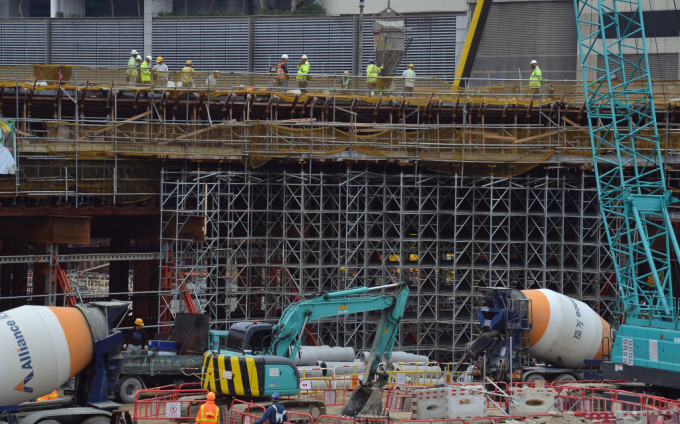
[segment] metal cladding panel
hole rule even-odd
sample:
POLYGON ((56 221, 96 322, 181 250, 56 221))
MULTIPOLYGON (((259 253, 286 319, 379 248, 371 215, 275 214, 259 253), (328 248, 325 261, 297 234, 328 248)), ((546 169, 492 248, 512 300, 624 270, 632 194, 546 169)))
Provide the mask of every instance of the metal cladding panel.
POLYGON ((575 79, 577 66, 577 35, 573 2, 569 1, 496 3, 492 4, 474 65, 472 77, 489 76, 502 79, 513 78, 528 78, 530 71, 529 62, 534 59, 538 61, 544 78, 575 79))
MULTIPOLYGON (((658 79, 675 80, 679 78, 679 67, 678 65, 679 57, 678 53, 648 53, 648 57, 650 76, 653 79, 658 79)), ((638 63, 641 55, 624 54, 625 59, 633 63, 638 63)), ((601 56, 597 56, 597 64, 598 68, 604 68, 604 58, 601 56)), ((614 79, 620 78, 620 75, 614 75, 614 79)))
POLYGON ((0 62, 4 65, 41 64, 45 63, 45 44, 46 46, 45 28, 46 24, 44 20, 4 20, 0 21, 0 44, 2 47, 0 50, 0 62))
POLYGON ((413 40, 407 52, 398 69, 397 75, 401 75, 409 63, 414 63, 416 75, 420 77, 428 76, 452 80, 455 73, 456 47, 456 15, 450 16, 412 17, 406 18, 406 26, 412 30, 413 40))
POLYGON ((298 18, 292 19, 270 18, 259 18, 254 21, 254 72, 268 72, 271 66, 275 67, 284 53, 289 55, 289 72, 293 74, 297 73, 297 65, 302 55, 307 54, 310 65, 310 74, 339 74, 346 70, 351 71, 352 67, 353 47, 353 33, 354 23, 352 17, 322 17, 320 18, 298 18))
POLYGON ((192 60, 194 68, 199 71, 206 71, 213 70, 243 72, 247 71, 248 53, 248 18, 218 18, 216 19, 197 19, 193 20, 179 19, 157 19, 153 21, 153 57, 163 56, 165 62, 171 70, 180 70, 188 59, 192 60))
POLYGON ((60 20, 54 19, 51 24, 52 32, 52 63, 59 63, 97 67, 109 67, 122 68, 126 67, 132 49, 137 49, 142 55, 144 46, 143 33, 143 21, 138 19, 134 20, 101 19, 93 20, 60 20))

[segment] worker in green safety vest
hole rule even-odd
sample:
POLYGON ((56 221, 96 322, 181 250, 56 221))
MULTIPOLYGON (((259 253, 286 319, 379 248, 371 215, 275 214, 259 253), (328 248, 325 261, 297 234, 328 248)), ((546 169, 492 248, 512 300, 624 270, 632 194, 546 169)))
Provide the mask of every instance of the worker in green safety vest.
POLYGON ((532 90, 533 93, 538 93, 542 85, 542 73, 538 65, 536 60, 532 60, 530 63, 532 70, 530 77, 530 81, 529 86, 532 90))
POLYGON ((379 75, 383 68, 382 66, 376 66, 374 58, 370 58, 369 63, 366 69, 366 81, 368 89, 368 94, 373 97, 378 89, 378 79, 379 75))
POLYGON ((126 73, 126 82, 131 83, 135 83, 137 79, 137 73, 138 75, 137 66, 138 64, 136 58, 138 56, 138 52, 135 50, 131 50, 131 56, 128 62, 126 73))
POLYGON ((141 63, 140 67, 140 71, 141 83, 144 84, 151 84, 151 69, 150 65, 151 61, 151 56, 147 56, 145 60, 141 63))
POLYGON ((298 65, 298 70, 296 78, 298 82, 299 87, 302 94, 306 93, 306 89, 308 82, 309 76, 310 66, 307 55, 302 55, 301 59, 298 65))

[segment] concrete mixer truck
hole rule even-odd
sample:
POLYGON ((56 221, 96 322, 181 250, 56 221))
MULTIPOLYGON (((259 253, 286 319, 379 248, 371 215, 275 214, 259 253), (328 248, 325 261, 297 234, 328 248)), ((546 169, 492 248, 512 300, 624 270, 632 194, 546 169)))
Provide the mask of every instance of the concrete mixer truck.
POLYGON ((25 306, 0 312, 0 361, 3 375, 0 381, 0 422, 27 424, 66 424, 75 422, 89 424, 109 423, 112 409, 120 406, 109 401, 109 395, 115 388, 122 365, 121 349, 123 342, 122 333, 113 330, 130 307, 130 302, 108 301, 70 307, 25 306), (75 388, 70 398, 60 398, 39 402, 33 402, 39 397, 50 393, 68 381, 75 376, 75 388))
POLYGON ((600 378, 599 367, 603 359, 607 358, 613 345, 614 336, 609 324, 584 303, 548 289, 525 290, 490 288, 482 290, 483 302, 477 309, 477 318, 482 328, 481 334, 467 346, 467 352, 479 365, 477 374, 484 374, 497 380, 506 381, 512 377, 527 381, 545 380, 556 381, 569 381, 600 378))

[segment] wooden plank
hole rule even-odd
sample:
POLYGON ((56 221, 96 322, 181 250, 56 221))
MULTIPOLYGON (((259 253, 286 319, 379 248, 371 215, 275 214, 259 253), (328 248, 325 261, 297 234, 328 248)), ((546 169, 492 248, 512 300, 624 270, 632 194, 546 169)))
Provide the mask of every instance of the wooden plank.
POLYGON ((556 131, 551 131, 546 133, 540 134, 533 136, 520 139, 514 141, 514 144, 522 143, 528 141, 529 141, 543 137, 547 137, 551 135, 557 134, 561 131, 559 130, 554 130, 556 131))
POLYGON ((467 130, 466 133, 468 134, 481 135, 487 138, 505 140, 512 141, 516 141, 516 138, 511 136, 504 136, 496 133, 485 131, 477 131, 467 130))
POLYGON ((196 135, 209 131, 209 130, 227 126, 227 124, 235 123, 237 119, 230 119, 225 125, 224 123, 200 129, 181 136, 174 139, 176 141, 186 139, 195 135, 196 135))
MULTIPOLYGON (((117 127, 134 121, 147 116, 153 112, 151 111, 147 111, 140 114, 134 116, 116 124, 98 130, 88 135, 93 136, 98 135, 102 133, 110 131, 117 127)), ((79 139, 84 139, 88 137, 85 136, 79 139)))

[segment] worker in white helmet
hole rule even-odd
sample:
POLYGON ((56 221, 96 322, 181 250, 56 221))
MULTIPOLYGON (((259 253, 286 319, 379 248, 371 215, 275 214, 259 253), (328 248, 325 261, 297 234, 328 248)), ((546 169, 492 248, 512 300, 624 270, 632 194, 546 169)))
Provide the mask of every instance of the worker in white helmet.
POLYGON ((298 65, 298 70, 296 78, 300 89, 301 93, 305 93, 308 82, 309 77, 310 65, 307 55, 302 55, 301 59, 298 65))
POLYGON ((137 73, 138 73, 137 69, 138 63, 137 65, 136 57, 138 56, 138 52, 135 50, 131 50, 131 56, 128 62, 126 73, 126 82, 131 83, 136 82, 137 78, 137 73))
POLYGON ((540 69, 536 60, 532 60, 530 63, 531 69, 532 67, 532 72, 530 76, 530 80, 529 85, 530 88, 534 94, 539 92, 542 85, 542 73, 540 69))
POLYGON ((277 85, 285 89, 288 87, 289 78, 288 71, 287 63, 289 58, 287 54, 283 54, 280 61, 277 66, 277 74, 276 85, 277 85))

